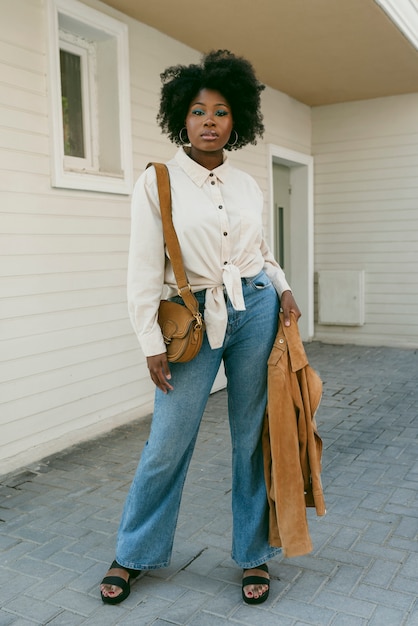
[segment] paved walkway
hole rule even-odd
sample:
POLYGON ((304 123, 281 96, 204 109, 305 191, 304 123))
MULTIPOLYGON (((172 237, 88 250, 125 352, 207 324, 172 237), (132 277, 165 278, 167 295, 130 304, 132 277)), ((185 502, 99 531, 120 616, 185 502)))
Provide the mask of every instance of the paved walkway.
POLYGON ((324 441, 323 480, 328 513, 320 519, 310 510, 308 516, 315 552, 302 558, 290 559, 277 558, 270 563, 272 586, 269 600, 259 607, 249 607, 240 600, 240 573, 229 557, 231 525, 230 504, 230 448, 226 414, 226 392, 214 393, 208 404, 185 489, 172 564, 168 569, 152 572, 135 582, 130 598, 118 607, 103 605, 98 594, 98 583, 113 558, 113 548, 121 507, 149 426, 149 420, 139 421, 93 441, 72 448, 23 471, 0 480, 0 626, 66 625, 113 626, 179 625, 202 626, 242 625, 253 626, 418 626, 418 498, 418 351, 348 346, 332 346, 314 342, 306 346, 309 359, 324 381, 324 395, 317 418, 320 433, 324 441))

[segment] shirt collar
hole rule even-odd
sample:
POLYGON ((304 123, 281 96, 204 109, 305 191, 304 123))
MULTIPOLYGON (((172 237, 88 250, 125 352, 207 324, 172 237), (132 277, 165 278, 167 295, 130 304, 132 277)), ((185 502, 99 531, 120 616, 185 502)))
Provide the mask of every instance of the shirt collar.
POLYGON ((213 170, 208 170, 196 162, 188 156, 183 147, 178 150, 175 156, 175 159, 178 164, 189 177, 197 186, 202 187, 212 172, 223 184, 225 182, 229 168, 228 158, 224 152, 224 160, 222 164, 213 170))

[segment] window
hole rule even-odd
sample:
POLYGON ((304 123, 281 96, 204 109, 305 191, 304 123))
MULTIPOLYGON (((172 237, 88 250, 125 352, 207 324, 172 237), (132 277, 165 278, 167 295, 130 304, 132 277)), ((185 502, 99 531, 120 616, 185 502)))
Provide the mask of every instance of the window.
POLYGON ((59 41, 61 98, 62 130, 64 168, 68 170, 94 173, 99 170, 99 159, 94 146, 99 144, 99 139, 97 125, 93 123, 92 113, 99 109, 95 87, 96 48, 94 44, 87 42, 79 37, 72 36, 61 30, 59 41))
POLYGON ((67 51, 61 47, 60 52, 61 88, 62 112, 63 122, 64 156, 84 158, 85 154, 84 137, 84 130, 83 111, 86 109, 82 102, 82 98, 83 92, 81 84, 82 73, 81 72, 81 65, 82 57, 77 54, 67 51))
POLYGON ((49 25, 50 89, 52 148, 52 186, 130 194, 132 185, 132 162, 127 35, 126 25, 75 0, 49 0, 49 25))

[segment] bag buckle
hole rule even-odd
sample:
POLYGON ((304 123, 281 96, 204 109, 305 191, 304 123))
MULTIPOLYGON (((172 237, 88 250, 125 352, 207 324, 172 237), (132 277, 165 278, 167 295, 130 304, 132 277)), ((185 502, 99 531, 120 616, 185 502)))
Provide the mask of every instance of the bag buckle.
POLYGON ((203 318, 199 310, 194 315, 195 321, 196 319, 195 329, 198 330, 202 328, 203 324, 203 318))
POLYGON ((178 287, 177 291, 179 296, 182 297, 182 292, 186 290, 187 291, 191 291, 191 287, 190 283, 187 283, 187 285, 183 287, 178 287))

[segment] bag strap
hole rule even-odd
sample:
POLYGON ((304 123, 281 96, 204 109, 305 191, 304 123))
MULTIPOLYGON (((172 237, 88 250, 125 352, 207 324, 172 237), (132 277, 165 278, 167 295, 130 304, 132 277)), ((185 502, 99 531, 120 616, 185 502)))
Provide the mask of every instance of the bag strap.
POLYGON ((202 320, 198 302, 191 290, 184 268, 179 242, 173 223, 171 205, 171 194, 169 174, 168 169, 165 164, 153 162, 149 162, 147 167, 154 166, 156 172, 159 198, 164 237, 171 261, 177 284, 178 292, 187 307, 201 324, 202 320))

